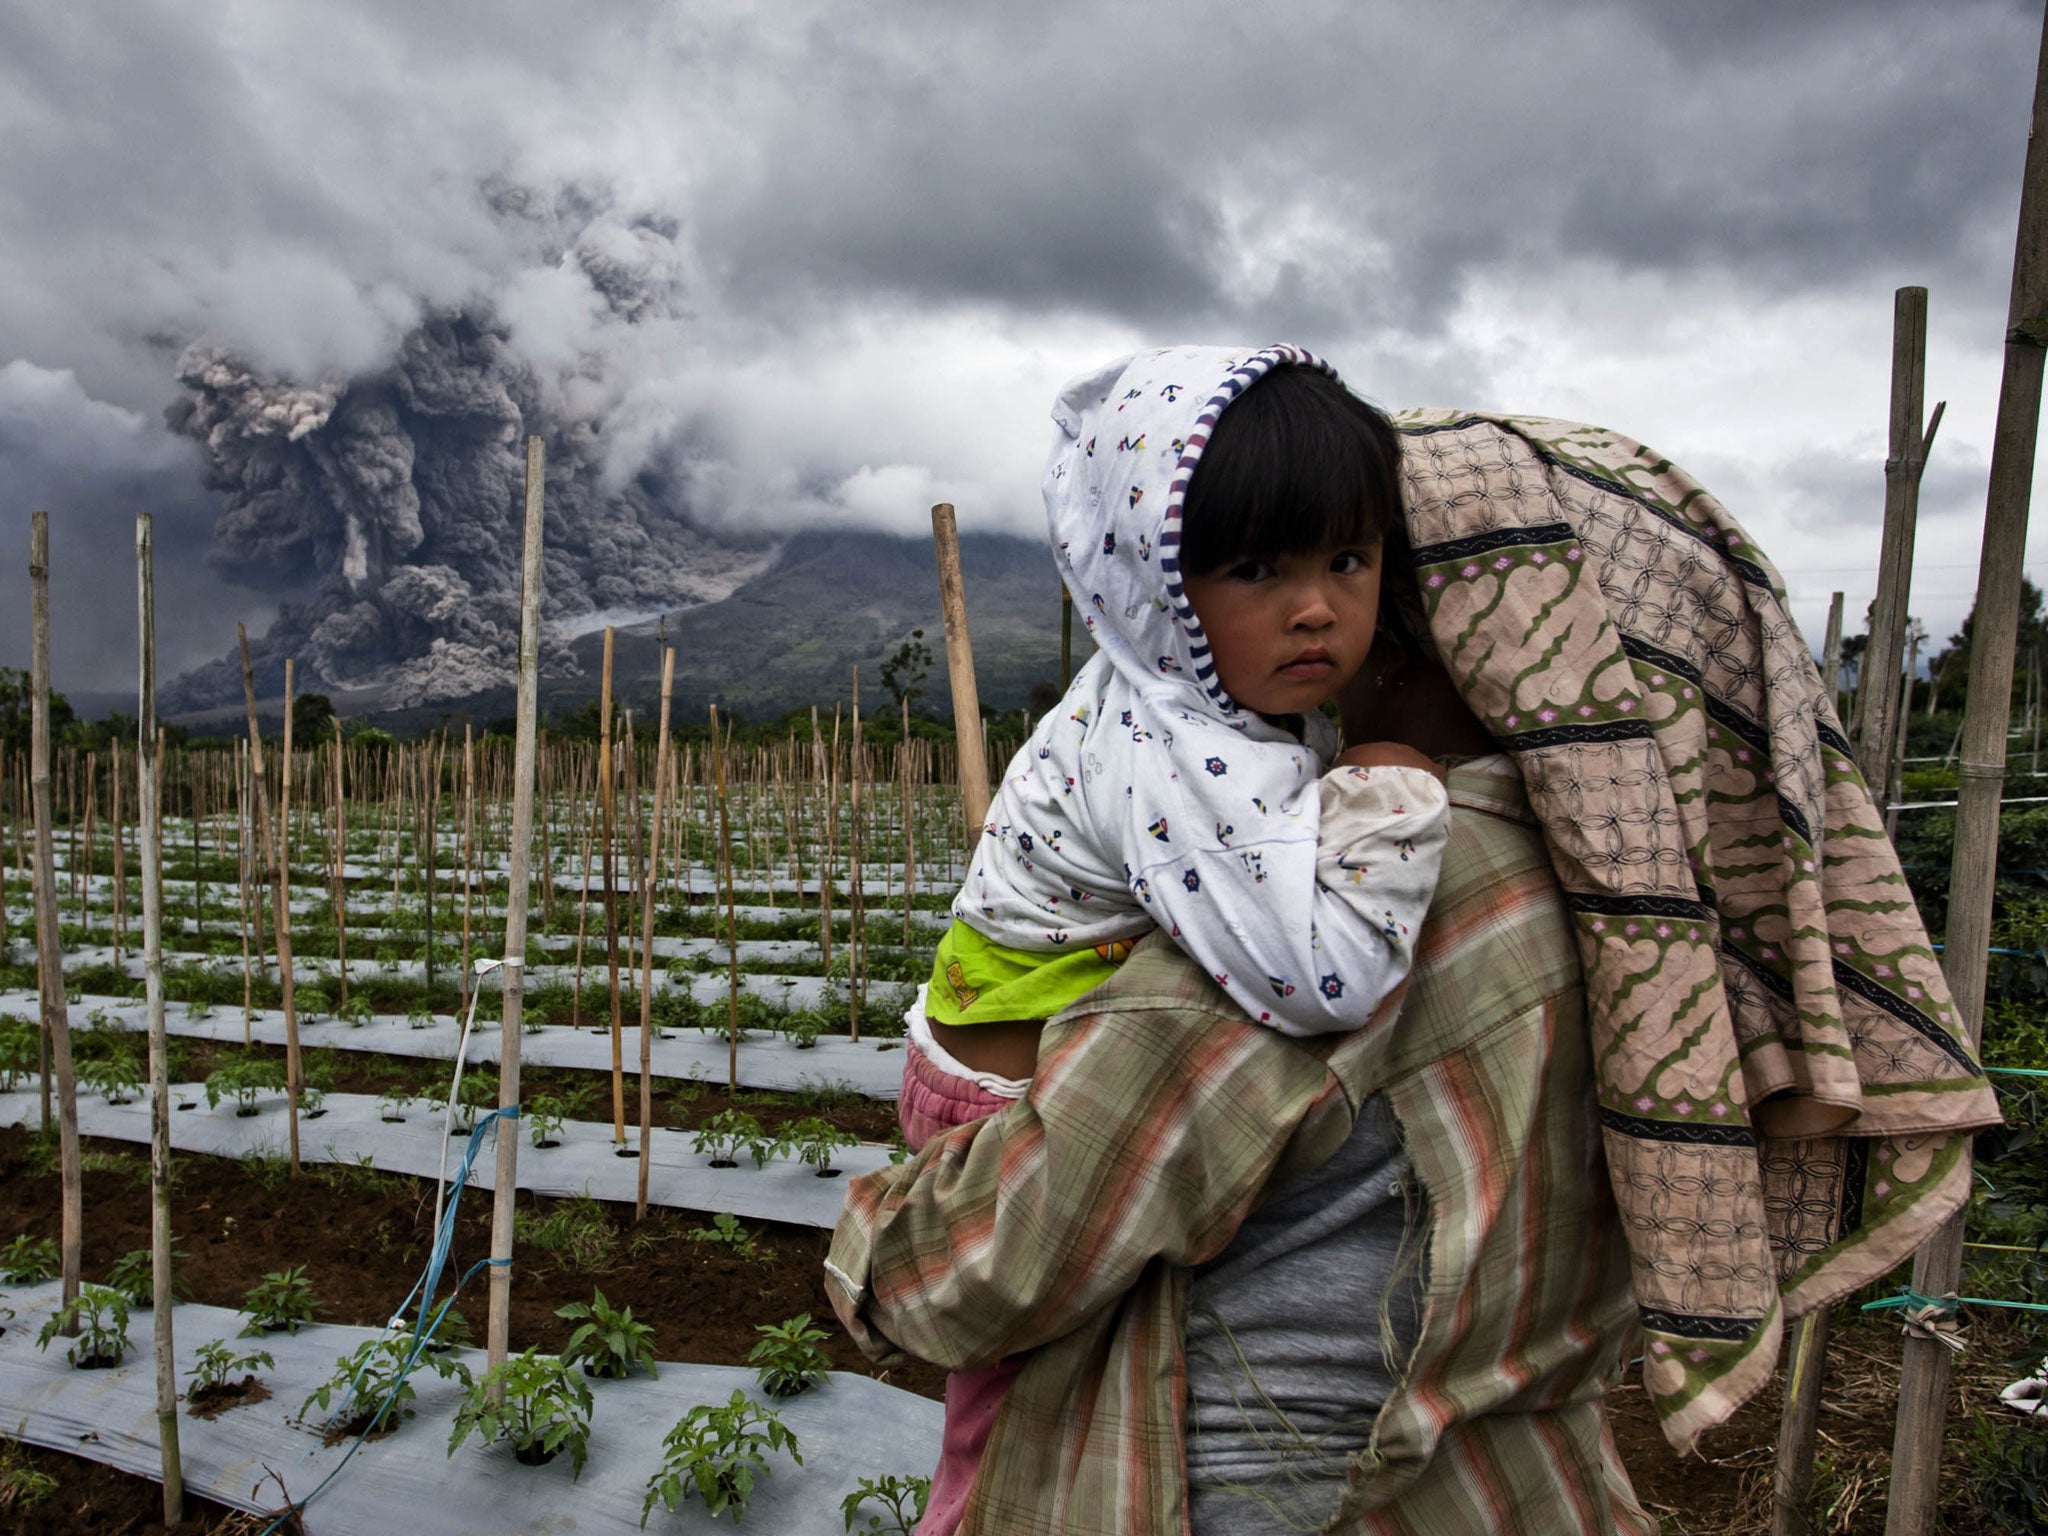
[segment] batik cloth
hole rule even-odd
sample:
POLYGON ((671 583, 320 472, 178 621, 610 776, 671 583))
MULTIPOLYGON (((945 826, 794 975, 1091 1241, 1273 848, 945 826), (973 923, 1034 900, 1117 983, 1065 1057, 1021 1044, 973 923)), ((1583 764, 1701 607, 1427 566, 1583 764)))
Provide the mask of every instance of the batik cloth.
POLYGON ((1609 1171, 1632 1247, 1634 1294, 1646 1337, 1645 1382, 1670 1441, 1683 1450, 1769 1379, 1783 1323, 1887 1274, 1967 1198, 1970 1132, 1999 1118, 1892 848, 1773 568, 1719 503, 1669 461, 1615 433, 1546 419, 1421 411, 1400 416, 1410 539, 1433 643, 1469 705, 1518 763, 1571 911, 1584 968, 1609 1171))

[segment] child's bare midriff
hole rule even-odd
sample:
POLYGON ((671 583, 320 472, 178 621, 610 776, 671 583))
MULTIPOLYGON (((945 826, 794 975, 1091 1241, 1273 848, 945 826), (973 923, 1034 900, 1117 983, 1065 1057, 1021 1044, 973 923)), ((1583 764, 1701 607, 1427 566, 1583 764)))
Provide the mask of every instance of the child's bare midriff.
POLYGON ((1028 1080, 1035 1072, 1040 1034, 1045 1026, 1042 1020, 994 1021, 964 1026, 932 1022, 931 1027, 936 1042, 959 1063, 973 1070, 1017 1080, 1028 1080))

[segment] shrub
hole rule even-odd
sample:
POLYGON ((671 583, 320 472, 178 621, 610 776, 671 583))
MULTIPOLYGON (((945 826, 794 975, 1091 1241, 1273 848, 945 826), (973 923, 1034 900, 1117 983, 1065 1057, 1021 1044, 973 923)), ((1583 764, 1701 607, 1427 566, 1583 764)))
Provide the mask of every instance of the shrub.
POLYGON ((870 1513, 863 1528, 867 1536, 885 1536, 889 1531, 908 1536, 923 1519, 930 1494, 931 1478, 917 1476, 901 1477, 891 1474, 878 1479, 862 1477, 854 1492, 846 1496, 841 1505, 846 1531, 852 1531, 861 1505, 870 1500, 886 1505, 890 1522, 885 1524, 882 1515, 870 1513))
POLYGON ((572 1303, 557 1309, 556 1316, 583 1324, 573 1332, 560 1357, 566 1362, 580 1362, 588 1374, 613 1379, 625 1379, 641 1368, 651 1377, 658 1376, 652 1344, 654 1328, 633 1319, 631 1308, 612 1308, 600 1291, 594 1291, 592 1303, 572 1303))
POLYGON ((831 1366, 830 1358, 816 1345, 829 1336, 824 1330, 812 1327, 809 1313, 801 1313, 776 1325, 756 1325, 763 1338, 750 1352, 746 1364, 757 1367, 757 1384, 773 1397, 786 1397, 800 1394, 824 1379, 831 1366))
POLYGON ((643 1505, 642 1526, 657 1503, 674 1513, 693 1490, 703 1499, 711 1516, 730 1510, 736 1523, 742 1518, 751 1499, 756 1477, 769 1475, 764 1451, 785 1451, 798 1466, 803 1463, 796 1438, 774 1411, 765 1409, 737 1389, 724 1407, 701 1405, 690 1410, 665 1436, 663 1466, 649 1479, 643 1505))
POLYGON ((127 1330, 131 1309, 122 1294, 106 1286, 82 1283, 77 1296, 47 1319, 37 1338, 38 1349, 46 1350, 53 1339, 75 1328, 76 1333, 66 1353, 72 1364, 84 1370, 119 1365, 129 1346, 127 1330))
POLYGON ((311 1322, 318 1303, 302 1266, 267 1274, 245 1294, 241 1308, 251 1319, 239 1336, 250 1337, 266 1332, 285 1331, 295 1336, 300 1327, 311 1322))
POLYGON ((414 1411, 408 1406, 417 1396, 408 1377, 423 1365, 445 1379, 458 1378, 467 1389, 473 1385, 471 1373, 460 1361, 427 1350, 412 1360, 412 1334, 401 1330, 364 1341, 354 1352, 338 1357, 333 1375, 304 1400, 298 1412, 302 1418, 316 1405, 325 1414, 338 1401, 344 1428, 374 1433, 394 1426, 414 1411))
POLYGON ((566 1447, 570 1454, 574 1476, 579 1477, 585 1461, 593 1400, 588 1386, 556 1356, 541 1355, 531 1348, 502 1362, 471 1385, 457 1412, 447 1452, 451 1456, 473 1432, 487 1442, 510 1440, 516 1458, 526 1465, 544 1464, 566 1447))
POLYGON ((57 1276, 60 1261, 58 1246, 52 1239, 21 1235, 0 1249, 0 1279, 11 1284, 37 1284, 57 1276))

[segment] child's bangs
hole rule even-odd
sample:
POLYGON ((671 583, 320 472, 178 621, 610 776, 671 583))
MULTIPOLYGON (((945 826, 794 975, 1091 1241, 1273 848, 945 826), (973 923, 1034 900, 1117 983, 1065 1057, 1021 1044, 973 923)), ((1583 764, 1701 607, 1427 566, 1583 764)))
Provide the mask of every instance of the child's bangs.
POLYGON ((1292 367, 1276 370, 1252 386, 1221 415, 1197 465, 1183 505, 1181 564, 1190 573, 1204 574, 1241 558, 1271 558, 1312 553, 1338 544, 1378 545, 1398 522, 1398 448, 1390 425, 1382 414, 1317 369, 1292 367))

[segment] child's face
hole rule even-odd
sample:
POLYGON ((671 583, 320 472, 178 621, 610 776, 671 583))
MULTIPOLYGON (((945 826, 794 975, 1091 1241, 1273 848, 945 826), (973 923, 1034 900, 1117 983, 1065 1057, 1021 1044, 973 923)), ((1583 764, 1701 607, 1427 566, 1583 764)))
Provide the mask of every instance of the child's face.
POLYGON ((1381 580, 1381 548, 1347 543, 1306 555, 1242 559, 1203 575, 1184 577, 1186 594, 1208 638, 1221 684, 1239 705, 1267 715, 1307 712, 1335 695, 1361 668, 1374 637, 1381 580))

